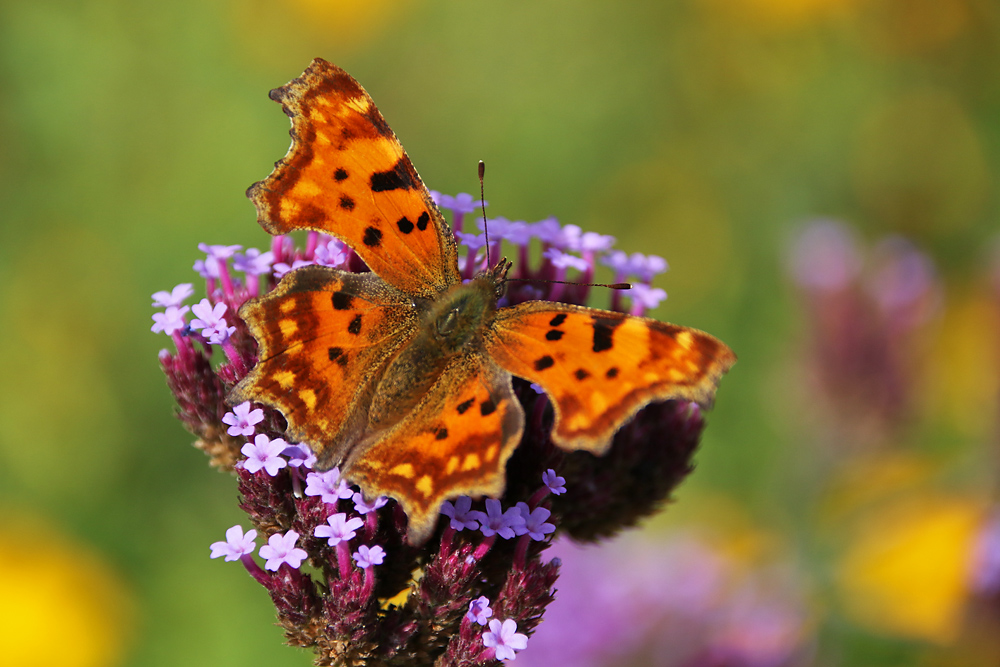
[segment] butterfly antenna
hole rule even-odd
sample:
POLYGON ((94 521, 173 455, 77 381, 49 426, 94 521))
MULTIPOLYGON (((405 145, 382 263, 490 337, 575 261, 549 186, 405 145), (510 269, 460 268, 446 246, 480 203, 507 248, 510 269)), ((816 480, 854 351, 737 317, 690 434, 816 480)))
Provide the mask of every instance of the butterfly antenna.
POLYGON ((573 285, 584 285, 588 287, 602 287, 617 290, 630 290, 633 286, 629 283, 600 284, 598 283, 580 283, 568 281, 526 278, 508 278, 507 282, 524 282, 547 283, 555 283, 573 285))
POLYGON ((485 238, 486 242, 487 266, 492 266, 490 255, 490 247, 488 233, 488 228, 485 207, 484 185, 485 167, 484 161, 480 160, 478 166, 478 176, 480 184, 481 196, 481 208, 483 217, 485 238))

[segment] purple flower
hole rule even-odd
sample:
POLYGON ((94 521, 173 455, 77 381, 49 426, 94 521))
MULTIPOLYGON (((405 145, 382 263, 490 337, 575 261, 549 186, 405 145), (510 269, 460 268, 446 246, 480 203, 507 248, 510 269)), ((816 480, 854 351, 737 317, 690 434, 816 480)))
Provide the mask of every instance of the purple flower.
POLYGON ((240 245, 210 245, 203 243, 198 243, 198 249, 206 253, 209 257, 224 261, 233 255, 243 247, 240 245))
POLYGON ((262 252, 255 248, 248 248, 245 254, 235 254, 233 262, 233 268, 248 275, 260 275, 269 273, 271 269, 271 265, 274 261, 274 253, 271 251, 262 252))
POLYGON ((473 253, 486 245, 486 239, 485 234, 479 234, 479 235, 460 232, 456 232, 455 234, 461 244, 467 246, 473 253))
POLYGON ((306 488, 304 492, 306 496, 321 496, 323 503, 334 504, 341 498, 352 498, 354 493, 340 476, 339 468, 335 467, 327 471, 309 473, 306 478, 306 488))
POLYGON ((616 240, 614 236, 604 235, 594 232, 585 232, 581 236, 576 249, 580 251, 589 252, 603 252, 609 250, 614 244, 616 240))
POLYGON ((485 626, 492 615, 493 611, 489 606, 490 601, 486 596, 482 596, 470 602, 468 611, 466 617, 470 622, 485 626))
POLYGON ((299 467, 312 468, 316 461, 316 457, 308 447, 309 446, 298 444, 300 445, 289 445, 281 454, 288 459, 288 465, 292 467, 299 467))
POLYGON ((381 546, 376 545, 370 548, 363 545, 351 556, 362 570, 375 565, 380 565, 384 562, 385 553, 381 546))
POLYGON ((243 247, 240 245, 208 245, 203 243, 199 243, 198 248, 207 254, 206 260, 199 260, 195 262, 194 269, 204 278, 220 278, 221 266, 225 264, 226 260, 243 247))
POLYGON ((279 279, 289 272, 296 269, 314 264, 315 263, 307 260, 296 259, 291 266, 284 262, 276 263, 274 266, 274 276, 279 279))
POLYGON ((315 528, 314 535, 320 538, 327 538, 330 546, 335 546, 341 542, 353 539, 356 535, 356 530, 362 527, 364 522, 361 518, 355 517, 348 519, 346 513, 337 513, 327 518, 328 525, 320 525, 315 528))
POLYGON ((471 511, 468 515, 479 522, 482 533, 487 537, 498 534, 505 539, 511 539, 516 536, 515 528, 525 522, 518 508, 509 508, 506 512, 502 512, 501 503, 498 499, 486 498, 485 503, 487 511, 471 511))
POLYGON ((457 531, 461 531, 465 529, 474 530, 479 529, 479 524, 473 515, 475 513, 470 511, 472 501, 470 497, 466 496, 461 496, 453 503, 447 500, 442 504, 441 513, 451 518, 450 524, 451 528, 457 531))
MULTIPOLYGON (((465 193, 459 193, 453 197, 449 195, 439 193, 435 193, 437 196, 435 200, 439 207, 451 210, 456 213, 470 213, 480 207, 481 202, 478 200, 474 200, 472 195, 465 193)), ((488 201, 484 204, 488 206, 488 201)))
POLYGON ((655 275, 667 271, 669 267, 666 261, 661 257, 653 255, 646 256, 641 253, 635 253, 628 255, 622 251, 618 250, 610 253, 601 259, 602 263, 614 269, 617 275, 624 277, 634 276, 645 282, 650 282, 655 275))
POLYGON ((334 267, 342 265, 347 259, 347 255, 342 244, 336 239, 330 239, 327 243, 317 247, 314 255, 316 264, 324 266, 334 267))
POLYGON ((360 514, 364 515, 377 510, 382 507, 389 501, 385 496, 379 496, 369 503, 364 500, 364 496, 359 492, 353 493, 353 498, 355 505, 355 510, 360 514))
POLYGON ((518 502, 515 507, 520 513, 524 521, 522 525, 514 526, 515 533, 518 535, 528 534, 533 540, 540 541, 544 540, 546 535, 555 532, 555 524, 545 523, 551 514, 550 510, 542 507, 537 507, 532 511, 526 502, 518 502))
POLYGON ((273 571, 279 570, 280 564, 285 563, 294 569, 298 569, 302 562, 309 556, 305 550, 295 547, 299 535, 295 530, 290 530, 284 535, 277 533, 270 536, 267 544, 261 547, 259 555, 266 560, 265 569, 273 571))
POLYGON ((249 472, 255 474, 263 468, 269 476, 274 477, 280 469, 286 467, 287 463, 280 455, 288 445, 283 439, 270 440, 266 434, 257 434, 253 443, 246 443, 240 451, 247 457, 242 466, 249 472))
POLYGON ((180 306, 184 300, 191 296, 195 292, 191 283, 182 283, 174 287, 172 291, 168 292, 164 291, 158 291, 152 295, 153 302, 152 307, 159 307, 168 308, 172 306, 180 306))
POLYGON ((183 330, 186 326, 184 316, 189 310, 188 306, 179 307, 175 306, 169 306, 164 313, 154 313, 152 316, 154 323, 150 330, 155 333, 162 332, 170 335, 183 330))
POLYGON ((516 632, 518 624, 512 619, 507 619, 501 623, 498 619, 491 619, 489 623, 489 631, 483 633, 483 644, 488 648, 496 648, 495 657, 500 660, 515 660, 515 651, 526 649, 528 636, 516 632))
POLYGON ((557 268, 565 269, 566 268, 574 268, 580 271, 586 271, 589 267, 589 262, 582 258, 564 252, 554 247, 544 251, 544 256, 550 260, 557 268))
POLYGON ((224 316, 228 308, 226 304, 222 302, 216 303, 214 308, 208 299, 204 299, 192 307, 192 311, 196 318, 191 321, 191 327, 202 331, 202 335, 209 339, 209 343, 218 344, 223 343, 236 331, 236 327, 229 327, 224 316))
POLYGON ((649 309, 656 308, 663 300, 667 298, 667 294, 663 289, 655 288, 642 283, 632 284, 632 289, 626 292, 634 305, 640 305, 644 308, 649 309))
POLYGON ((264 417, 264 412, 261 408, 251 410, 249 400, 234 407, 232 411, 225 414, 222 418, 222 422, 228 425, 227 433, 231 436, 239 436, 248 437, 253 435, 255 431, 255 425, 263 421, 264 417))
POLYGON ((549 489, 549 491, 555 495, 560 495, 566 492, 565 483, 565 479, 562 477, 557 475, 553 469, 548 469, 543 473, 542 478, 543 482, 549 489))
POLYGON ((826 290, 836 290, 844 288, 855 279, 861 269, 862 261, 856 238, 852 230, 844 224, 834 220, 817 220, 805 227, 791 246, 789 258, 790 273, 797 283, 804 288, 826 290))
POLYGON ((557 245, 562 241, 561 227, 557 219, 553 217, 535 223, 531 225, 531 230, 532 234, 544 242, 553 245, 557 245))
POLYGON ((258 531, 251 529, 244 534, 241 526, 236 525, 226 530, 226 541, 221 541, 210 544, 211 551, 210 558, 216 558, 224 556, 226 561, 232 561, 239 560, 243 555, 252 554, 256 548, 255 539, 258 531))

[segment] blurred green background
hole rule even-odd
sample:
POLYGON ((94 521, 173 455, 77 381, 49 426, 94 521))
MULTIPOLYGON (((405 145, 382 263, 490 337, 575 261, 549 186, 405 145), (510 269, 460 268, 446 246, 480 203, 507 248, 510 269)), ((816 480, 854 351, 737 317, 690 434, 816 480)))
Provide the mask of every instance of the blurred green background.
POLYGON ((720 535, 755 535, 749 559, 792 561, 810 585, 815 664, 996 664, 970 619, 965 562, 995 489, 1000 331, 988 253, 998 231, 996 181, 1000 168, 1000 6, 993 0, 737 0, 468 2, 420 0, 115 1, 5 0, 0 5, 0 505, 0 644, 13 665, 310 665, 310 655, 283 645, 267 595, 237 566, 208 560, 208 545, 239 521, 234 480, 211 470, 178 422, 155 355, 168 339, 150 332, 150 293, 197 280, 191 269, 199 242, 264 247, 269 243, 243 193, 288 149, 287 119, 267 96, 319 55, 347 69, 373 96, 430 188, 449 193, 476 191, 476 161, 486 160, 489 213, 532 222, 548 216, 618 237, 619 249, 664 255, 672 270, 656 281, 671 297, 652 315, 712 332, 734 347, 741 361, 723 382, 693 474, 651 534, 669 533, 678 522, 720 535), (911 414, 876 443, 849 443, 833 426, 851 415, 818 409, 808 377, 811 317, 785 269, 786 250, 801 224, 816 217, 838 217, 868 245, 888 234, 903 234, 934 260, 945 299, 909 351, 911 414))

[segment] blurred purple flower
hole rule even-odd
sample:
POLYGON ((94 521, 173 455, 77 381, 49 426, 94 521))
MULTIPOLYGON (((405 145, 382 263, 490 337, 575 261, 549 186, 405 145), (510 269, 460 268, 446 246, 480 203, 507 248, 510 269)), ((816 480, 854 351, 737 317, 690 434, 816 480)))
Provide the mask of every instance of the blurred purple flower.
POLYGON ((191 283, 182 283, 175 286, 170 292, 162 291, 158 291, 152 295, 153 302, 151 306, 166 308, 179 306, 195 292, 191 283))

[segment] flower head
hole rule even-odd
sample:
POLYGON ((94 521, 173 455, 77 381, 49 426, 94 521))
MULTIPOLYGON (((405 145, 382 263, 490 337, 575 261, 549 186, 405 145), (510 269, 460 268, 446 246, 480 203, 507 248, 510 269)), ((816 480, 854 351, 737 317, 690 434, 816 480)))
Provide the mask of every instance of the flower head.
POLYGON ((542 476, 543 483, 553 495, 559 495, 566 492, 565 484, 566 480, 562 477, 557 475, 555 471, 550 468, 545 471, 542 476))

